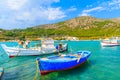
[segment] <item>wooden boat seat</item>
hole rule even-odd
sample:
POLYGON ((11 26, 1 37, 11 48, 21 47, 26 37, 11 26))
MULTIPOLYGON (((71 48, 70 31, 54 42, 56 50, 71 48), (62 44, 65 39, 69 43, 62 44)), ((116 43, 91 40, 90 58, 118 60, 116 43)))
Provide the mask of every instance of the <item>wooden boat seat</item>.
POLYGON ((40 58, 43 60, 48 60, 48 58, 40 58))

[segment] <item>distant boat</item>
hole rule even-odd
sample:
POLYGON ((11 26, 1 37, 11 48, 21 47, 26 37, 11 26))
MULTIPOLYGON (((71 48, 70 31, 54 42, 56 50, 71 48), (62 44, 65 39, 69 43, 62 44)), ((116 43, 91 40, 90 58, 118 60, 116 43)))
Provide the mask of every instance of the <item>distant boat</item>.
POLYGON ((0 80, 1 80, 2 76, 3 76, 4 70, 3 68, 0 68, 0 80))
POLYGON ((80 40, 76 37, 67 37, 67 39, 65 40, 70 41, 78 41, 80 40))
POLYGON ((101 40, 101 45, 105 47, 112 46, 120 46, 120 39, 117 37, 113 37, 113 38, 101 40))
POLYGON ((68 50, 68 45, 66 44, 58 44, 56 47, 54 44, 54 39, 53 41, 51 40, 47 40, 43 41, 41 46, 37 47, 26 48, 14 47, 8 47, 7 45, 3 44, 1 44, 2 47, 8 55, 9 57, 20 56, 30 56, 37 55, 50 54, 54 53, 63 52, 68 50))
POLYGON ((36 60, 39 67, 39 68, 41 75, 43 75, 47 74, 51 72, 59 71, 71 69, 75 68, 79 66, 85 62, 86 62, 91 53, 90 51, 77 51, 77 52, 70 54, 65 54, 52 56, 45 58, 37 58, 36 60))

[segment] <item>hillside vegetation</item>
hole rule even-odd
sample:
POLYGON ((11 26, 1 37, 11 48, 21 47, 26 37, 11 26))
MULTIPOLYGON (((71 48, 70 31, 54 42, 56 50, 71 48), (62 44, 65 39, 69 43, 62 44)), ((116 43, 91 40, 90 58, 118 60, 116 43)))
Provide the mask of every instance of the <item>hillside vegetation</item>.
POLYGON ((36 26, 25 29, 20 29, 8 30, 4 30, 0 29, 0 34, 1 32, 0 37, 1 35, 0 39, 3 40, 4 40, 21 39, 26 37, 27 38, 34 40, 39 39, 41 37, 46 36, 53 37, 57 39, 61 39, 64 36, 74 36, 79 38, 80 39, 96 39, 109 37, 116 36, 120 36, 120 18, 114 19, 98 19, 93 17, 83 16, 82 17, 78 17, 70 20, 59 22, 55 24, 51 24, 36 26))

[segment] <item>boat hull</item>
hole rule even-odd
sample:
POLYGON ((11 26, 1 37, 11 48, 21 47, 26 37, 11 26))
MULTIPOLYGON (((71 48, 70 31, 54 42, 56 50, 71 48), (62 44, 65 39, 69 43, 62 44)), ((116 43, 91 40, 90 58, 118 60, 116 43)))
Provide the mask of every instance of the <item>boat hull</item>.
POLYGON ((119 43, 115 43, 105 42, 101 42, 101 45, 106 47, 113 46, 120 46, 120 44, 119 43))
POLYGON ((112 38, 101 40, 101 46, 107 47, 112 46, 120 46, 120 39, 117 37, 112 37, 112 38))
POLYGON ((78 67, 87 61, 83 61, 85 62, 82 62, 79 64, 75 66, 61 70, 41 70, 40 73, 41 75, 45 75, 50 73, 53 72, 62 71, 66 70, 70 70, 78 67))
POLYGON ((61 52, 67 51, 67 44, 64 48, 63 46, 63 50, 59 51, 57 49, 53 48, 41 50, 41 48, 27 48, 29 49, 25 48, 11 47, 9 47, 4 44, 1 45, 4 50, 8 55, 10 58, 17 56, 36 56, 40 55, 49 54, 61 52))
MULTIPOLYGON (((67 55, 62 58, 56 60, 52 59, 54 60, 43 60, 39 59, 41 60, 37 59, 38 60, 38 64, 40 71, 41 75, 43 75, 47 74, 51 72, 61 71, 66 70, 73 69, 79 66, 85 62, 86 62, 88 58, 90 55, 90 53, 88 54, 84 57, 81 57, 79 61, 78 58, 74 58, 77 56, 70 56, 70 59, 69 57, 68 59, 69 55, 67 55)), ((59 58, 59 56, 54 56, 57 57, 59 58)))

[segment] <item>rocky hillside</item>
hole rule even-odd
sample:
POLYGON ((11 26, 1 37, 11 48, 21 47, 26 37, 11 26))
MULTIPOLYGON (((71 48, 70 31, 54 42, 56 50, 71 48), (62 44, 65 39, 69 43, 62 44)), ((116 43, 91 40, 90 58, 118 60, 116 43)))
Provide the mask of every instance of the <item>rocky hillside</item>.
POLYGON ((88 16, 81 16, 83 17, 78 17, 73 19, 61 22, 59 22, 55 24, 51 24, 39 26, 33 27, 34 29, 39 28, 47 30, 45 31, 49 33, 46 34, 55 35, 53 34, 62 35, 76 36, 79 37, 104 37, 118 36, 120 35, 119 31, 120 33, 120 18, 112 19, 100 19, 88 16), (49 31, 50 30, 52 31, 49 31))
POLYGON ((109 19, 112 21, 118 23, 120 23, 120 18, 116 18, 112 19, 109 19))
POLYGON ((116 36, 120 36, 120 18, 112 19, 100 19, 92 17, 87 16, 83 16, 81 17, 73 18, 73 19, 65 21, 59 22, 54 24, 50 24, 44 25, 36 26, 22 30, 16 30, 2 31, 1 37, 0 39, 12 39, 16 38, 15 39, 27 37, 30 38, 38 38, 42 36, 48 36, 60 38, 66 36, 74 36, 79 38, 80 39, 96 39, 109 37, 116 36))
POLYGON ((32 27, 34 28, 38 28, 53 29, 58 29, 64 27, 68 27, 73 28, 73 29, 77 27, 81 29, 85 29, 96 28, 101 27, 105 28, 110 27, 119 27, 120 26, 119 22, 120 24, 120 18, 110 19, 106 20, 108 19, 100 19, 92 17, 86 16, 81 16, 83 17, 78 17, 73 19, 61 22, 54 24, 49 24, 40 26, 32 27))

